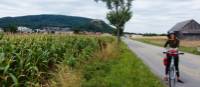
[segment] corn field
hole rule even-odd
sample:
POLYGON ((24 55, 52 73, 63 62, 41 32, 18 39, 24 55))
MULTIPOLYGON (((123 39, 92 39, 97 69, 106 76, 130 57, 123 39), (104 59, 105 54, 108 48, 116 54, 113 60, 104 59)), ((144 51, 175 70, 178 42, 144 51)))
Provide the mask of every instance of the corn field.
POLYGON ((86 36, 78 36, 56 35, 44 35, 40 34, 22 35, 5 35, 1 34, 0 39, 0 87, 34 87, 39 86, 45 82, 45 80, 46 80, 52 77, 51 73, 55 70, 57 64, 65 63, 72 68, 79 64, 86 62, 92 55, 95 51, 101 50, 105 45, 106 47, 106 43, 112 42, 114 40, 112 37, 108 37, 86 36))

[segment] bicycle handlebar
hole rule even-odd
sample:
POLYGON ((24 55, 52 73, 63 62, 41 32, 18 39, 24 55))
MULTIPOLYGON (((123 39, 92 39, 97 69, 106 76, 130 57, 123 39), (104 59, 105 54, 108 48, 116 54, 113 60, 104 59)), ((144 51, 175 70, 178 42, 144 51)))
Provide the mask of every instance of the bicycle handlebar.
POLYGON ((184 53, 179 52, 175 53, 169 52, 162 52, 165 54, 175 54, 184 55, 184 53))

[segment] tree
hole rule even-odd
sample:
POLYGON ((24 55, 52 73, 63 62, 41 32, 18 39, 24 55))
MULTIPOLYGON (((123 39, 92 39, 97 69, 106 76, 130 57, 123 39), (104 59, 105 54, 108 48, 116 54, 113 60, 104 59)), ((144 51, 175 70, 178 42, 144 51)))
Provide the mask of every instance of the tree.
POLYGON ((75 34, 79 34, 80 32, 80 30, 78 29, 74 29, 73 32, 75 34))
POLYGON ((8 27, 4 28, 4 32, 8 32, 15 33, 17 32, 17 26, 13 25, 9 25, 8 27))
POLYGON ((110 9, 110 10, 107 14, 107 19, 109 20, 110 24, 114 26, 116 28, 117 32, 118 43, 119 41, 120 43, 120 38, 123 33, 124 29, 126 23, 131 19, 132 15, 131 7, 132 3, 133 0, 95 0, 96 2, 101 1, 106 3, 108 9, 110 9))

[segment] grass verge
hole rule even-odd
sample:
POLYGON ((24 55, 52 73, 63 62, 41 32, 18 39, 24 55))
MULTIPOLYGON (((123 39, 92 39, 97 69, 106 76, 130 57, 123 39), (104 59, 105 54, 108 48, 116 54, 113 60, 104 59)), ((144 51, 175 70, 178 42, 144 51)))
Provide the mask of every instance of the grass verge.
MULTIPOLYGON (((130 51, 125 44, 120 44, 119 49, 121 51, 119 51, 113 54, 117 54, 115 56, 111 56, 111 58, 109 58, 109 57, 103 60, 101 58, 97 58, 83 67, 83 72, 82 70, 83 78, 81 85, 83 87, 164 87, 160 81, 147 67, 141 60, 137 58, 137 56, 130 51)), ((117 50, 117 48, 113 49, 116 50, 117 50)))

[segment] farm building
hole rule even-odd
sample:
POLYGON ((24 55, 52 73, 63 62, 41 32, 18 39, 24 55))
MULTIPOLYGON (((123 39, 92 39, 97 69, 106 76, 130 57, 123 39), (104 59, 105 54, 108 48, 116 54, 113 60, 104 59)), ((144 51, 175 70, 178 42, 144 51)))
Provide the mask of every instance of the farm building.
POLYGON ((193 20, 189 20, 178 23, 170 30, 167 32, 175 32, 177 35, 179 39, 195 40, 200 40, 200 24, 194 20, 192 19, 193 20))
POLYGON ((18 28, 17 26, 17 31, 25 33, 32 33, 33 32, 32 29, 26 27, 20 26, 18 28))

